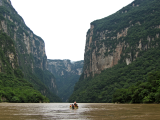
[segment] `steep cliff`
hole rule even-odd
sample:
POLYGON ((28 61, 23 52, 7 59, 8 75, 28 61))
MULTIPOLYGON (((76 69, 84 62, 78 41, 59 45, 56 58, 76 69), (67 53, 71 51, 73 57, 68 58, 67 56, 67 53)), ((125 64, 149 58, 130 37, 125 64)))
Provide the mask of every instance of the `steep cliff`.
MULTIPOLYGON (((5 33, 14 40, 14 43, 16 47, 16 54, 18 59, 18 63, 20 67, 23 72, 25 78, 33 85, 35 89, 39 90, 42 94, 50 98, 51 101, 55 101, 52 99, 57 99, 55 94, 57 91, 55 83, 55 79, 53 75, 47 70, 47 58, 45 52, 45 46, 44 42, 41 38, 37 36, 26 26, 24 20, 20 17, 16 11, 12 6, 10 0, 0 0, 0 28, 1 32, 5 33), (55 98, 52 97, 55 96, 55 98), (47 76, 50 75, 49 77, 47 76)), ((13 55, 10 54, 10 59, 14 59, 13 55)))
POLYGON ((130 4, 109 17, 104 18, 100 20, 93 21, 90 28, 87 33, 86 40, 84 63, 84 78, 91 76, 93 76, 96 74, 100 74, 102 70, 112 67, 117 64, 118 64, 119 61, 124 62, 126 62, 127 65, 134 61, 137 57, 139 52, 151 48, 158 46, 158 44, 154 44, 159 37, 159 33, 160 25, 158 14, 159 14, 158 3, 157 5, 155 4, 159 1, 153 0, 135 0, 130 4))
POLYGON ((77 82, 79 78, 82 73, 83 64, 83 60, 81 61, 72 62, 69 60, 48 60, 48 70, 55 76, 56 80, 56 82, 58 90, 58 96, 64 101, 62 102, 67 102, 68 100, 68 99, 72 93, 74 88, 75 83, 77 82))
POLYGON ((19 68, 18 62, 18 58, 16 52, 14 41, 6 34, 1 31, 0 32, 0 102, 12 102, 16 103, 25 102, 49 102, 49 101, 46 97, 42 96, 42 94, 33 88, 33 86, 23 78, 23 74, 21 70, 19 68))
POLYGON ((137 81, 146 82, 146 75, 150 72, 157 70, 160 70, 158 53, 160 46, 160 36, 159 38, 160 30, 160 7, 159 9, 160 3, 158 0, 134 0, 132 3, 113 14, 105 18, 98 20, 92 22, 90 28, 87 33, 86 38, 86 42, 84 58, 84 62, 83 73, 74 88, 74 91, 69 100, 71 103, 75 100, 78 102, 112 102, 112 96, 114 92, 118 89, 123 88, 127 88, 132 85, 135 85, 137 81))

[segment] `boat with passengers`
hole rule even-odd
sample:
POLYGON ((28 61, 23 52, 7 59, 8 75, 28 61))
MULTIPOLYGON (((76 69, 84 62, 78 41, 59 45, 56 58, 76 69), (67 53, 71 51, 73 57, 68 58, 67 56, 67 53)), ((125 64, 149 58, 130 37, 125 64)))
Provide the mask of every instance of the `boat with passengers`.
POLYGON ((70 104, 70 108, 74 109, 78 109, 78 105, 75 100, 74 104, 70 104))

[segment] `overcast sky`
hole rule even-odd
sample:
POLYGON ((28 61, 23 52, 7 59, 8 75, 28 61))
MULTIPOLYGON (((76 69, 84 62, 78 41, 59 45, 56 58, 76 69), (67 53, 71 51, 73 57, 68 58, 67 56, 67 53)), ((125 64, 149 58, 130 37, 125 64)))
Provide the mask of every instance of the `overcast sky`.
POLYGON ((26 24, 36 35, 41 37, 44 40, 46 53, 48 59, 69 59, 73 61, 83 60, 84 58, 84 53, 86 37, 86 33, 90 27, 90 23, 95 20, 103 18, 108 16, 114 13, 129 4, 135 0, 11 0, 11 2, 13 6, 18 13, 24 20, 26 24))

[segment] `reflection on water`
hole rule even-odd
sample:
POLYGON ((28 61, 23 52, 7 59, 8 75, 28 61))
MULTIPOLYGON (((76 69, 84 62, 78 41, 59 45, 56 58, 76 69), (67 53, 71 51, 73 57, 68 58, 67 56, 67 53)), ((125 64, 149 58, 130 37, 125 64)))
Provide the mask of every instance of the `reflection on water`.
POLYGON ((83 119, 104 120, 155 120, 160 120, 160 104, 118 104, 98 103, 79 103, 79 108, 77 109, 73 109, 73 110, 69 108, 70 103, 20 103, 0 103, 0 120, 39 120, 44 119, 42 120, 62 119, 83 119))

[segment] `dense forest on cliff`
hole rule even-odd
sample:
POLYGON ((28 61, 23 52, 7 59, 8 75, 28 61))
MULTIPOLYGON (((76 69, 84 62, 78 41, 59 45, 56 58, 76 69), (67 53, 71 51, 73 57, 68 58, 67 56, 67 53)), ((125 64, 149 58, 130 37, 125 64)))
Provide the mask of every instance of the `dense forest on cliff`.
POLYGON ((114 93, 117 89, 124 88, 124 89, 130 87, 128 86, 136 85, 136 84, 138 81, 145 82, 147 81, 147 75, 148 73, 153 71, 154 72, 160 70, 160 63, 159 65, 160 59, 160 48, 156 48, 158 49, 153 49, 149 50, 146 52, 142 52, 142 56, 141 56, 135 60, 135 61, 128 65, 126 65, 126 63, 115 65, 114 67, 104 70, 101 74, 97 75, 93 78, 87 78, 85 79, 81 78, 76 84, 74 88, 74 92, 70 98, 70 100, 71 102, 75 100, 78 102, 93 102, 97 103, 102 102, 112 102, 112 97, 114 93))
POLYGON ((152 76, 148 82, 147 81, 149 72, 153 72, 160 71, 160 66, 159 64, 160 60, 159 56, 160 48, 160 40, 159 36, 160 32, 160 16, 159 18, 160 10, 160 4, 158 0, 135 0, 130 4, 123 8, 114 14, 102 19, 94 21, 90 24, 94 26, 93 32, 92 29, 88 30, 87 36, 91 36, 92 37, 87 37, 86 42, 85 54, 84 63, 84 72, 81 76, 79 80, 74 87, 74 91, 69 100, 71 103, 75 100, 78 102, 112 102, 112 98, 113 102, 146 102, 148 101, 153 102, 157 102, 159 99, 156 97, 160 95, 158 89, 153 92, 152 97, 154 98, 150 99, 151 95, 149 94, 152 90, 152 87, 158 87, 156 86, 151 86, 147 88, 147 85, 152 83, 152 76), (93 72, 89 70, 94 68, 92 60, 94 51, 97 54, 94 57, 102 56, 98 59, 102 59, 107 56, 114 56, 115 50, 118 44, 119 45, 123 46, 121 54, 117 64, 112 67, 102 70, 100 74, 96 74, 95 76, 92 76, 93 72), (122 95, 124 96, 128 94, 138 97, 138 94, 134 93, 125 93, 120 95, 121 91, 133 90, 131 86, 135 86, 134 90, 139 92, 140 96, 139 100, 135 101, 131 98, 127 101, 119 97, 122 95), (145 91, 139 90, 136 89, 143 85, 139 82, 146 82, 146 87, 144 84, 145 91), (99 52, 101 48, 106 49, 106 53, 103 55, 99 52), (86 75, 85 71, 89 72, 86 75), (115 98, 113 99, 113 93, 115 98), (114 95, 115 90, 116 92, 114 95))
POLYGON ((151 71, 153 72, 149 72, 147 76, 147 82, 142 82, 140 81, 136 83, 137 84, 130 87, 127 89, 117 89, 115 93, 114 92, 112 102, 117 103, 160 103, 160 71, 151 71))
MULTIPOLYGON (((4 60, 0 61, 0 66, 1 68, 1 64, 11 64, 11 66, 6 66, 6 70, 10 71, 9 69, 16 71, 14 67, 10 61, 15 61, 18 67, 17 67, 19 72, 23 74, 22 82, 20 79, 14 77, 16 74, 16 72, 12 72, 12 78, 8 78, 8 75, 7 75, 3 74, 5 73, 0 71, 1 75, 5 76, 2 76, 2 80, 4 84, 1 84, 1 88, 9 86, 8 87, 8 91, 14 91, 15 90, 14 94, 19 97, 26 96, 27 96, 26 92, 31 93, 30 96, 35 90, 35 96, 37 95, 36 94, 42 96, 43 93, 44 97, 48 102, 48 97, 50 101, 50 102, 54 102, 61 101, 59 97, 55 94, 57 94, 57 89, 55 83, 55 79, 52 73, 50 73, 47 69, 47 58, 45 53, 45 49, 44 42, 41 38, 35 35, 26 25, 23 19, 16 11, 13 7, 10 1, 11 0, 0 0, 0 31, 2 35, 0 42, 3 41, 3 34, 8 37, 10 38, 10 42, 7 43, 8 47, 6 48, 2 42, 1 46, 2 48, 3 59, 12 59, 6 63, 5 62, 4 60), (12 89, 12 85, 7 83, 12 80, 18 83, 14 84, 13 85, 13 90, 12 89), (20 91, 22 87, 23 86, 25 92, 21 94, 17 91, 20 91), (18 88, 16 90, 14 86, 20 85, 18 84, 22 84, 20 89, 18 88), (5 52, 4 48, 8 49, 12 52, 5 53, 5 52), (11 47, 8 46, 14 46, 15 51, 14 49, 13 51, 13 47, 9 48, 11 47), (12 58, 13 54, 17 56, 12 58), (5 77, 6 76, 7 79, 4 79, 5 77), (23 82, 26 81, 27 79, 27 82, 23 82), (5 86, 3 85, 8 84, 5 86)), ((27 102, 34 102, 32 101, 24 101, 27 102)), ((20 99, 17 101, 22 102, 20 99)), ((9 100, 6 95, 7 100, 9 100)))
POLYGON ((19 68, 18 66, 18 62, 15 47, 14 42, 7 34, 0 32, 0 45, 1 43, 0 50, 0 103, 1 101, 10 102, 49 102, 49 99, 44 96, 38 91, 34 89, 32 85, 23 78, 24 76, 22 72, 19 68), (5 55, 9 54, 12 55, 8 57, 5 55), (12 59, 13 58, 15 59, 12 59))

